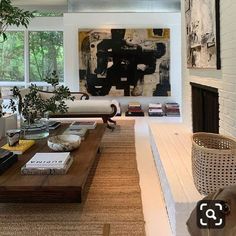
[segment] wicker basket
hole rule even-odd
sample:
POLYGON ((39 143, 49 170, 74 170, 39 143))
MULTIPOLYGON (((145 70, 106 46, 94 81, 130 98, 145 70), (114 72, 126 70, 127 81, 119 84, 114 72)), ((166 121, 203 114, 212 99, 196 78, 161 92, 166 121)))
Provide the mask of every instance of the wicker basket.
POLYGON ((192 168, 194 183, 196 187, 200 194, 206 195, 213 192, 222 187, 234 184, 236 183, 236 141, 227 137, 217 134, 199 132, 194 134, 193 133, 192 146, 192 168))

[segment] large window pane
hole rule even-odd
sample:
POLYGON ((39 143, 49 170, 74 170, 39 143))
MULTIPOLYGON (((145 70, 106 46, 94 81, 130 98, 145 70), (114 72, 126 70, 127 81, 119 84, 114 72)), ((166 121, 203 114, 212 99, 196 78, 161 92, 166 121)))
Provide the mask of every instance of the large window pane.
POLYGON ((0 45, 0 81, 24 81, 24 32, 7 32, 7 39, 5 42, 1 42, 0 45))
POLYGON ((63 79, 64 70, 63 53, 63 32, 55 31, 50 31, 46 32, 45 31, 41 32, 29 32, 29 39, 30 61, 30 81, 42 81, 47 77, 45 76, 50 76, 54 69, 58 74, 61 82, 63 79))

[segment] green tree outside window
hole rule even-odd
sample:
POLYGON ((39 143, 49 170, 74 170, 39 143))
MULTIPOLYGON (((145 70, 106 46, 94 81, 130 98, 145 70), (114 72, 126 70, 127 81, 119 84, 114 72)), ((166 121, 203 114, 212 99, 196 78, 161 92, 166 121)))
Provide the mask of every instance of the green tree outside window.
POLYGON ((47 31, 49 32, 42 31, 42 32, 39 31, 35 32, 29 32, 29 39, 30 61, 30 81, 43 81, 47 77, 51 75, 52 71, 56 71, 59 77, 59 81, 63 81, 64 64, 63 51, 63 32, 57 31, 47 31))
POLYGON ((7 32, 7 39, 4 43, 0 43, 0 81, 24 81, 24 32, 7 32))

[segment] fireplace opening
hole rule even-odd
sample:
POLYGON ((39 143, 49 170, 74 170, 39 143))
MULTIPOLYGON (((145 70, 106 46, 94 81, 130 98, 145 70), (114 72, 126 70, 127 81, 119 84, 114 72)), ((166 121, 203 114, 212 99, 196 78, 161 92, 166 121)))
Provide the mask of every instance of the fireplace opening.
POLYGON ((194 83, 191 82, 192 94, 192 118, 193 132, 204 132, 219 133, 219 98, 218 89, 216 88, 211 87, 198 84, 194 83))

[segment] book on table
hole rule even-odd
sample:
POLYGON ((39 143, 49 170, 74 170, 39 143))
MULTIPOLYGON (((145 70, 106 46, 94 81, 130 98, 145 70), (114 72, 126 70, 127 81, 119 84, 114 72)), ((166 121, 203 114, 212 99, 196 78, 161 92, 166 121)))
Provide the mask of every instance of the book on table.
POLYGON ((7 151, 9 150, 1 149, 0 147, 0 163, 13 154, 13 152, 7 151))
POLYGON ((21 169, 21 173, 24 174, 66 174, 73 161, 73 159, 69 152, 58 152, 56 153, 36 153, 21 169))
POLYGON ((48 124, 49 130, 53 130, 57 128, 61 125, 61 122, 57 121, 49 121, 48 124))
POLYGON ((51 166, 52 167, 26 167, 26 165, 24 165, 21 169, 21 174, 26 175, 62 175, 67 173, 69 169, 73 162, 73 158, 74 157, 70 156, 64 165, 60 168, 51 166))
POLYGON ((26 163, 26 167, 31 167, 36 168, 34 167, 49 168, 62 168, 70 157, 70 152, 56 152, 54 153, 37 153, 26 163))
POLYGON ((19 144, 18 144, 14 146, 10 146, 7 144, 6 144, 3 146, 1 148, 9 151, 14 153, 15 154, 22 154, 32 146, 36 143, 35 142, 34 140, 21 140, 20 139, 19 144))
POLYGON ((95 129, 97 125, 97 122, 95 121, 75 121, 70 125, 69 129, 73 130, 74 129, 79 129, 83 128, 90 129, 95 129))
POLYGON ((1 174, 10 167, 18 160, 18 156, 12 152, 2 149, 0 149, 0 174, 1 174))

